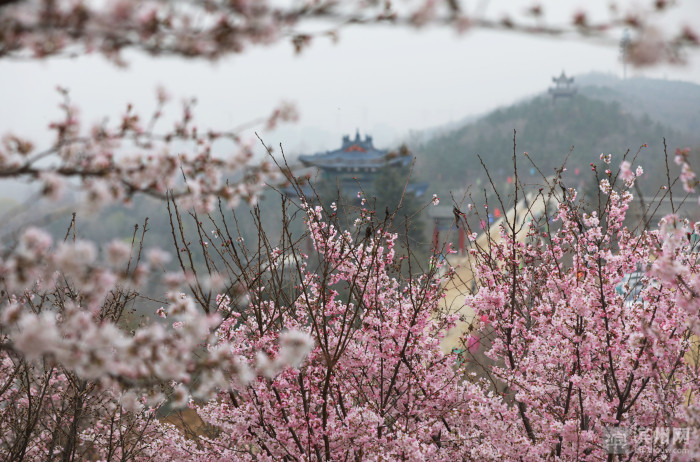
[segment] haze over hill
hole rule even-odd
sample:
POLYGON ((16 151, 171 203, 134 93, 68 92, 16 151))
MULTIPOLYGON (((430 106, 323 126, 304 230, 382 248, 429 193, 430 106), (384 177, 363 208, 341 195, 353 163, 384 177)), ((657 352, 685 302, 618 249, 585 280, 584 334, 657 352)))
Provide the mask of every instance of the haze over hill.
MULTIPOLYGON (((539 95, 518 104, 495 110, 473 122, 443 132, 426 141, 409 143, 417 158, 417 174, 433 183, 434 189, 443 194, 481 180, 484 172, 477 156, 481 156, 492 174, 504 180, 512 172, 513 130, 517 130, 517 154, 527 152, 545 174, 551 173, 553 168, 560 166, 573 146, 567 165, 570 173, 582 174, 591 162, 597 162, 600 152, 613 153, 618 163, 627 150, 636 153, 640 146, 646 143, 648 147, 641 150, 636 163, 644 165, 652 171, 663 157, 663 140, 665 136, 671 153, 679 146, 700 144, 700 86, 690 83, 648 79, 619 80, 614 77, 598 74, 590 74, 577 79, 578 92, 572 99, 559 99, 555 103, 549 95, 539 95)), ((525 167, 521 174, 529 175, 531 164, 521 156, 520 165, 525 167)))
POLYGON ((590 98, 606 101, 617 101, 621 107, 630 113, 639 115, 646 114, 652 119, 679 131, 695 135, 696 142, 700 142, 700 85, 688 82, 642 78, 632 78, 624 80, 610 74, 590 73, 576 78, 580 93, 590 98))

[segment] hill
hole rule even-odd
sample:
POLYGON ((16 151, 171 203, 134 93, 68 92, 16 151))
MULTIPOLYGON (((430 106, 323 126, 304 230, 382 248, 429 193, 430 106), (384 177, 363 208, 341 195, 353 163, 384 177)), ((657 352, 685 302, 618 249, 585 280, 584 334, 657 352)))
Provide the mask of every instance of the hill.
MULTIPOLYGON (((500 182, 512 173, 513 129, 517 130, 517 152, 520 156, 521 174, 526 177, 532 170, 522 154, 525 150, 546 174, 551 174, 554 167, 560 166, 573 146, 567 165, 569 171, 584 174, 591 162, 597 162, 600 153, 612 153, 618 162, 627 149, 635 153, 642 144, 648 144, 648 148, 642 149, 635 164, 654 165, 663 153, 663 137, 667 139, 670 147, 692 143, 693 136, 668 127, 639 111, 631 111, 621 102, 611 97, 606 101, 589 97, 584 94, 578 94, 569 100, 552 101, 551 97, 542 95, 525 102, 496 110, 477 121, 435 137, 422 144, 411 146, 417 157, 417 175, 432 183, 431 189, 443 194, 483 180, 483 170, 477 156, 481 156, 492 175, 500 182)), ((610 97, 615 90, 607 90, 610 97)))
POLYGON ((624 110, 634 114, 648 114, 651 119, 682 132, 695 135, 695 143, 700 142, 700 85, 688 82, 643 78, 631 78, 624 81, 613 75, 592 73, 575 78, 579 89, 579 93, 590 98, 608 102, 615 101, 619 103, 624 110))

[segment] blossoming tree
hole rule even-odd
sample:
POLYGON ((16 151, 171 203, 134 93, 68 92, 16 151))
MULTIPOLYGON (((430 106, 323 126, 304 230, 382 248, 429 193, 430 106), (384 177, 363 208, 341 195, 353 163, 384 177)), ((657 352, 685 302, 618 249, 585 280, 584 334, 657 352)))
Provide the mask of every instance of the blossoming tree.
MULTIPOLYGON (((475 309, 486 355, 476 368, 490 379, 493 385, 517 410, 521 424, 517 429, 526 442, 521 449, 533 458, 561 457, 565 460, 611 460, 619 453, 638 461, 672 457, 691 460, 698 457, 698 335, 700 331, 697 291, 698 258, 696 242, 690 237, 699 230, 675 215, 662 218, 659 229, 634 233, 623 224, 632 196, 628 190, 642 173, 641 167, 634 172, 626 159, 615 175, 608 166, 600 181, 598 203, 587 213, 576 200, 576 190, 557 185, 540 200, 556 199, 557 209, 537 225, 518 229, 512 221, 503 226, 500 241, 470 251, 478 263, 478 292, 467 297, 467 304, 475 309), (624 448, 613 448, 609 443, 624 430, 624 448), (529 234, 526 243, 515 238, 521 231, 529 234), (623 184, 622 190, 612 189, 616 179, 623 184), (629 274, 640 274, 635 280, 629 274)), ((600 156, 609 165, 612 156, 600 156)))
MULTIPOLYGON (((503 418, 500 424, 481 428, 481 416, 496 412, 514 417, 506 404, 484 393, 477 385, 464 380, 460 370, 454 368, 455 356, 441 352, 440 341, 457 317, 440 312, 441 280, 436 276, 437 267, 426 274, 415 275, 411 260, 395 256, 396 236, 385 232, 395 215, 377 221, 372 210, 363 209, 351 230, 341 230, 335 211, 303 204, 305 218, 315 251, 313 255, 303 255, 300 243, 286 238, 274 247, 263 238, 261 250, 265 262, 255 267, 256 281, 252 284, 248 308, 228 318, 217 330, 218 337, 236 345, 236 352, 254 363, 259 376, 248 383, 232 382, 216 399, 196 408, 212 431, 198 437, 198 449, 171 431, 164 458, 210 460, 212 456, 233 460, 363 460, 381 458, 393 460, 448 460, 457 457, 517 456, 511 449, 497 448, 498 433, 512 432, 513 418, 503 418), (313 350, 300 369, 282 368, 280 364, 290 363, 288 352, 274 347, 277 337, 290 329, 306 332, 313 340, 313 350)), ((201 247, 206 254, 221 253, 217 240, 227 242, 224 225, 201 247)), ((240 265, 235 247, 223 246, 230 267, 240 265)), ((279 344, 292 341, 304 346, 308 336, 285 337, 279 344)))
MULTIPOLYGON (((697 300, 691 287, 698 271, 695 245, 687 239, 687 223, 673 217, 663 218, 660 229, 634 234, 623 223, 632 196, 627 190, 642 173, 624 162, 619 170, 622 190, 613 189, 612 171, 601 180, 600 206, 588 212, 558 178, 543 195, 553 204, 542 217, 530 216, 525 243, 515 237, 520 231, 505 223, 500 241, 470 250, 478 265, 478 290, 465 300, 475 311, 477 333, 464 335, 466 361, 440 351, 439 343, 458 316, 442 310, 442 283, 452 272, 438 264, 419 277, 400 270, 411 261, 395 256, 396 236, 384 232, 392 217, 377 221, 371 210, 363 210, 352 231, 342 231, 333 211, 304 205, 306 221, 316 254, 302 255, 298 242, 283 241, 274 246, 263 238, 264 272, 257 267, 248 309, 227 319, 217 331, 219 337, 233 342, 261 374, 246 385, 235 381, 215 399, 195 408, 210 428, 197 438, 197 447, 171 429, 163 458, 209 460, 213 456, 239 460, 360 460, 382 458, 393 460, 529 460, 557 458, 564 460, 614 460, 617 456, 632 460, 697 459, 698 343, 697 300), (313 350, 299 370, 279 367, 288 353, 269 346, 289 328, 307 331, 313 339, 313 350), (627 276, 637 270, 645 275, 634 282, 627 276)), ((219 229, 203 250, 212 249, 223 232, 219 229)), ((225 251, 233 262, 237 258, 233 249, 225 251)))

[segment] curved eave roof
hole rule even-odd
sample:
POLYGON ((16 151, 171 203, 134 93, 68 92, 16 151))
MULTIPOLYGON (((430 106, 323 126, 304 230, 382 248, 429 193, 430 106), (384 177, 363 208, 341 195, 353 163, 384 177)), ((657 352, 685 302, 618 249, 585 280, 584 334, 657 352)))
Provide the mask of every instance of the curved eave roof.
POLYGON ((305 166, 312 166, 324 169, 365 168, 381 168, 387 165, 407 165, 411 163, 411 158, 407 156, 398 157, 387 159, 385 151, 372 151, 374 152, 359 153, 333 152, 324 154, 309 156, 300 156, 299 159, 305 166))

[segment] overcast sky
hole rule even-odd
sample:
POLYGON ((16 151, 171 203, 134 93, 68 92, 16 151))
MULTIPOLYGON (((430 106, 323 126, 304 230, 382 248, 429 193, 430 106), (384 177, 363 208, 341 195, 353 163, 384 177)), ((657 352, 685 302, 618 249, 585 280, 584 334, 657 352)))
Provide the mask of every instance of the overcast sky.
MULTIPOLYGON (((251 49, 243 55, 232 56, 214 64, 170 58, 155 59, 127 52, 128 69, 118 69, 99 56, 31 62, 0 62, 0 134, 10 131, 46 140, 44 129, 49 121, 57 116, 55 85, 67 86, 87 122, 120 114, 128 101, 151 112, 156 86, 162 83, 176 99, 195 95, 199 101, 196 111, 199 126, 226 129, 267 113, 280 101, 294 101, 302 117, 295 126, 265 136, 270 144, 284 143, 291 154, 335 147, 343 134, 358 130, 375 135, 375 143, 386 148, 413 130, 421 130, 476 115, 547 89, 553 76, 564 70, 572 76, 593 71, 623 75, 617 47, 575 39, 540 38, 501 32, 474 31, 458 37, 452 30, 366 27, 358 26, 342 30, 339 43, 320 39, 298 57, 287 42, 270 47, 251 49)), ((700 51, 693 51, 687 66, 632 70, 632 75, 700 82, 700 51)), ((608 1, 543 2, 551 20, 568 18, 580 6, 603 19, 608 1)), ((700 30, 700 0, 685 0, 663 23, 673 27, 687 23, 700 30)), ((497 18, 508 10, 514 16, 533 2, 527 1, 487 1, 487 13, 497 18)))

